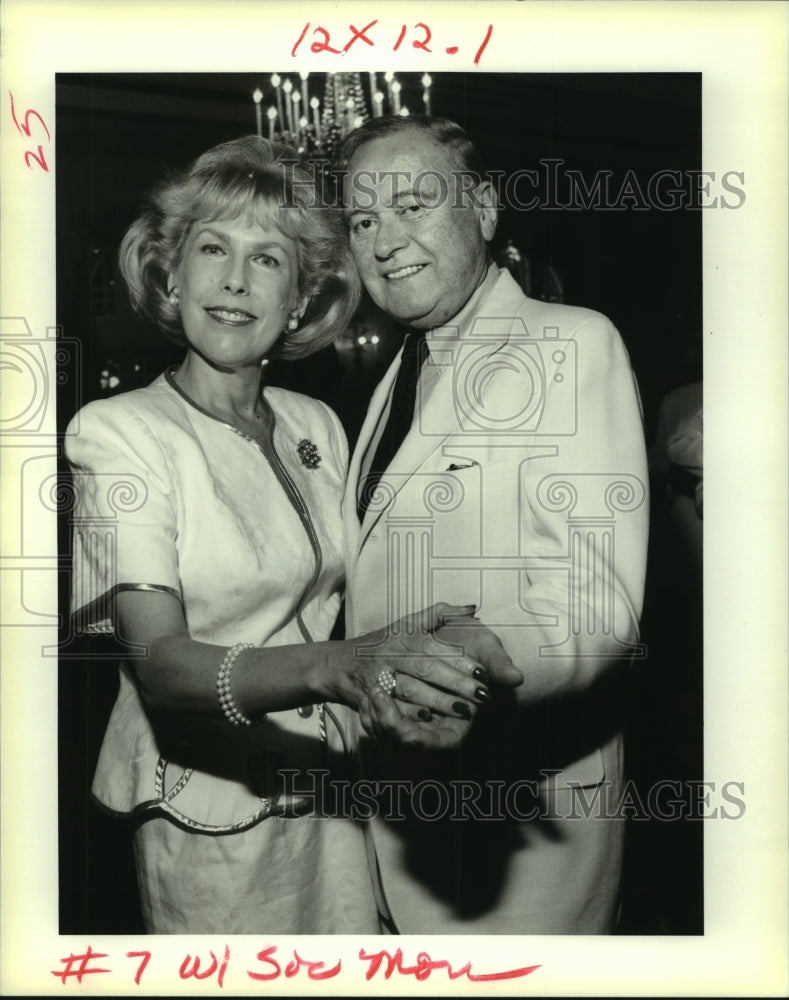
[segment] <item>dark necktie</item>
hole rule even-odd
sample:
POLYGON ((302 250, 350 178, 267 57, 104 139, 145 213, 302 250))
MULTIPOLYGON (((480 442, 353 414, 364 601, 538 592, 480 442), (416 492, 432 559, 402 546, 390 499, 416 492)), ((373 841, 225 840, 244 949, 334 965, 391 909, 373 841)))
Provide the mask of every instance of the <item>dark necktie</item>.
POLYGON ((413 422, 417 384, 421 368, 428 353, 425 330, 408 333, 405 341, 399 370, 394 384, 389 415, 368 474, 360 485, 357 510, 361 522, 377 485, 403 441, 413 422))

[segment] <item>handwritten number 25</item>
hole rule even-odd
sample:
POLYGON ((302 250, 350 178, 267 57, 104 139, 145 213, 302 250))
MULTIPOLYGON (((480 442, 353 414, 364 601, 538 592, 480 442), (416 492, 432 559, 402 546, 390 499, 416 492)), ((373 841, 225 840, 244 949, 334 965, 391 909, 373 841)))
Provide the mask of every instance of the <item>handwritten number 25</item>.
MULTIPOLYGON (((37 119, 47 136, 47 140, 51 141, 51 136, 44 120, 40 114, 34 109, 28 109, 25 114, 24 121, 20 123, 16 114, 13 95, 9 90, 11 115, 15 126, 19 132, 28 138, 32 138, 31 118, 37 119)), ((45 172, 48 168, 41 143, 35 152, 28 150, 25 154, 25 160, 28 167, 32 166, 30 161, 31 157, 45 172)))

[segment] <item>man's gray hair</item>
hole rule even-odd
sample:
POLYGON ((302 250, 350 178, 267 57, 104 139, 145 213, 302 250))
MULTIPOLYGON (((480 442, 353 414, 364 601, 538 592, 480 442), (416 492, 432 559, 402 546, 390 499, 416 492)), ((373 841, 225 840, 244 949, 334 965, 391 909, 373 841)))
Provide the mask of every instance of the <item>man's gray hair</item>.
POLYGON ((484 164, 476 148, 460 125, 451 120, 418 114, 406 116, 394 115, 372 118, 349 134, 341 145, 341 164, 344 169, 353 155, 364 145, 375 140, 395 135, 401 135, 405 138, 411 133, 418 132, 429 137, 435 142, 448 148, 460 171, 474 175, 478 178, 477 183, 485 178, 486 172, 484 164))

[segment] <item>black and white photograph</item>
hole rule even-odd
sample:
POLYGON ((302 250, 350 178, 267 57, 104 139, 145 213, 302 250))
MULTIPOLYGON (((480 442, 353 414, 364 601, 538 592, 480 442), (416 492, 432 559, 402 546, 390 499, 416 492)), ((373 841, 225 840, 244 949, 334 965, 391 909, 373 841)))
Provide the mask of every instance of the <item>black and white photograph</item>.
MULTIPOLYGON (((588 59, 577 4, 450 6, 204 4, 202 30, 176 2, 151 20, 161 27, 154 56, 56 60, 32 89, 6 71, 6 160, 32 188, 3 220, 3 371, 15 398, 4 415, 5 644, 23 637, 6 682, 4 733, 30 715, 31 683, 44 691, 21 773, 17 737, 6 743, 5 807, 27 809, 46 894, 46 932, 19 933, 12 982, 107 992, 296 990, 300 995, 406 993, 424 979, 432 992, 563 995, 604 991, 740 996, 780 990, 786 851, 776 807, 785 799, 785 611, 776 613, 785 590, 785 429, 763 424, 765 405, 784 413, 785 329, 786 247, 762 235, 786 233, 785 153, 768 169, 743 139, 772 118, 753 95, 786 94, 786 75, 740 88, 727 105, 726 76, 707 51, 690 59, 698 4, 642 4, 666 55, 630 59, 625 41, 640 31, 631 5, 587 4, 587 31, 604 38, 592 6, 612 25, 606 58, 588 59), (272 34, 237 60, 177 47, 226 35, 229 9, 272 34), (705 972, 687 956, 718 956, 759 929, 761 979, 705 972), (34 253, 47 259, 46 320, 29 303, 34 253), (770 802, 755 747, 762 739, 780 794, 770 802), (25 785, 38 770, 46 817, 25 806, 25 785), (7 249, 26 220, 30 227, 11 273, 7 249), (6 271, 25 292, 13 300, 6 271), (22 670, 24 648, 40 668, 22 670)), ((781 16, 748 17, 734 4, 749 57, 758 41, 778 68, 766 29, 781 16)), ((3 873, 15 866, 16 825, 3 873)))
MULTIPOLYGON (((63 646, 60 704, 74 703, 60 729, 63 806, 78 799, 99 755, 78 734, 102 741, 92 798, 125 821, 110 824, 85 808, 85 829, 60 828, 80 852, 61 851, 63 930, 129 932, 117 908, 120 859, 135 852, 145 929, 155 933, 370 933, 381 917, 402 933, 703 933, 701 829, 690 783, 702 781, 702 370, 701 366, 700 74, 396 74, 57 76, 59 326, 77 334, 82 409, 62 416, 75 502, 64 522, 64 554, 73 551, 70 603, 81 635, 63 646), (293 288, 304 288, 298 267, 323 270, 338 284, 339 322, 290 348, 288 340, 310 321, 278 302, 274 328, 253 351, 253 402, 212 401, 202 379, 237 371, 185 325, 185 262, 154 257, 169 225, 176 254, 186 254, 193 227, 210 231, 195 255, 230 260, 230 238, 211 220, 238 213, 238 182, 267 169, 276 206, 305 198, 298 247, 335 239, 319 266, 293 252, 293 288), (315 641, 317 671, 328 639, 354 641, 440 602, 476 606, 471 621, 492 629, 462 657, 441 650, 441 629, 421 647, 359 658, 353 646, 337 645, 341 673, 326 707, 312 711, 299 646, 315 641), (276 696, 290 712, 251 728, 229 725, 216 698, 217 670, 237 679, 245 657, 253 674, 245 717, 265 714, 268 664, 234 641, 295 656, 276 696), (446 401, 420 379, 389 459, 373 454, 383 410, 397 411, 409 331, 428 331, 446 401), (318 793, 316 770, 337 756, 328 777, 352 782, 343 801, 304 800, 329 818, 290 820, 281 777, 261 797, 249 758, 263 770, 300 769, 287 783, 318 793), (393 832, 374 857, 388 896, 373 896, 361 826, 367 822, 393 832), (150 256, 178 307, 156 323, 143 263, 150 256), (164 749, 191 738, 205 755, 208 740, 220 741, 203 767, 216 783, 198 794, 195 749, 164 749), (161 663, 144 625, 172 613, 182 649, 167 630, 161 663), (394 686, 392 719, 365 705, 383 676, 394 686), (123 664, 120 696, 108 635, 143 649, 123 664), (159 192, 155 218, 138 207, 165 172, 188 171, 159 192), (280 868, 287 909, 251 873, 280 868), (224 775, 249 793, 221 817, 224 775), (174 520, 151 524, 154 491, 162 505, 174 520), (187 393, 191 354, 207 370, 187 393), (258 885, 263 895, 242 905, 239 884, 258 885), (291 107, 300 94, 316 114, 311 123, 291 107), (653 542, 648 603, 646 579, 650 506, 653 542), (347 486, 345 439, 357 443, 347 486), (393 919, 388 895, 402 895, 403 915, 393 919), (359 270, 365 300, 342 274, 359 270), (177 717, 183 700, 193 698, 195 719, 177 717), (246 496, 249 509, 227 512, 233 495, 246 496), (119 706, 110 729, 104 688, 119 706), (463 721, 463 732, 443 732, 446 716, 463 721), (160 852, 176 861, 172 890, 160 852), (360 717, 358 735, 337 705, 360 717), (349 892, 322 878, 337 870, 349 892), (274 409, 276 401, 297 410, 289 420, 274 409), (360 763, 342 759, 358 740, 360 763), (224 909, 214 879, 231 890, 224 909), (243 770, 223 775, 231 754, 243 770), (310 399, 332 407, 340 426, 310 399), (152 910, 154 890, 168 916, 152 910), (69 908, 86 920, 70 927, 69 908)), ((261 305, 207 276, 196 283, 211 324, 243 340, 261 305)), ((718 196, 742 200, 742 177, 727 176, 718 196)), ((268 236, 278 244, 299 209, 293 206, 268 236)))

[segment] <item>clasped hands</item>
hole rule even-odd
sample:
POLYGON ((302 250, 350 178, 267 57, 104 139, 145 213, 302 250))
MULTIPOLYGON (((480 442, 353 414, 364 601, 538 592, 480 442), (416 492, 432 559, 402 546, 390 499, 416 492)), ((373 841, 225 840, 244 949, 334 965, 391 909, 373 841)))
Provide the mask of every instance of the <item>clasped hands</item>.
POLYGON ((348 678, 354 688, 347 702, 357 710, 364 730, 379 741, 392 740, 406 745, 428 749, 449 749, 459 744, 470 728, 475 713, 493 699, 495 687, 517 687, 524 678, 512 662, 495 633, 473 617, 476 608, 439 603, 376 631, 345 642, 351 646, 352 662, 348 678))

